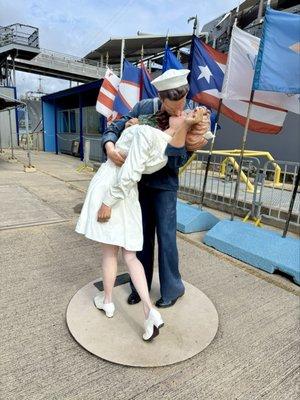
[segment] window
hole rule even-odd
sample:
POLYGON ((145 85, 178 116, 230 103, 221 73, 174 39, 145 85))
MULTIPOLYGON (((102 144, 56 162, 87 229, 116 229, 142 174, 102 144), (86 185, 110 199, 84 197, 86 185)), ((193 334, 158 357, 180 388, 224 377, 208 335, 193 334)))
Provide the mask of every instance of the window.
POLYGON ((80 132, 79 125, 79 109, 72 109, 68 110, 64 110, 58 111, 58 133, 78 133, 80 132))
MULTIPOLYGON (((58 133, 71 133, 80 134, 79 113, 79 108, 76 109, 60 110, 57 114, 58 121, 57 125, 58 133)), ((101 124, 101 115, 96 111, 95 106, 90 106, 88 107, 83 107, 82 112, 82 118, 83 134, 86 135, 95 134, 99 135, 102 131, 101 124)))
POLYGON ((101 133, 101 128, 100 121, 101 117, 99 113, 96 111, 95 106, 91 106, 87 107, 83 107, 83 134, 97 134, 101 133))

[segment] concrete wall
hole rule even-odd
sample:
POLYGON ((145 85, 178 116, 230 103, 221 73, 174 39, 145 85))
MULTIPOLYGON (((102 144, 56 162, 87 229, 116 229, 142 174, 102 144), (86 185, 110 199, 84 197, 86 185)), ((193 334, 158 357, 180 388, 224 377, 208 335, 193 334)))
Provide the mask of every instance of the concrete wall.
MULTIPOLYGON (((262 134, 251 132, 249 132, 246 147, 249 150, 254 150, 269 151, 275 159, 287 161, 300 161, 300 116, 293 113, 288 113, 282 131, 276 135, 262 134)), ((215 144, 215 149, 231 149, 240 148, 243 134, 243 127, 223 116, 221 116, 219 124, 221 128, 218 132, 215 144)))

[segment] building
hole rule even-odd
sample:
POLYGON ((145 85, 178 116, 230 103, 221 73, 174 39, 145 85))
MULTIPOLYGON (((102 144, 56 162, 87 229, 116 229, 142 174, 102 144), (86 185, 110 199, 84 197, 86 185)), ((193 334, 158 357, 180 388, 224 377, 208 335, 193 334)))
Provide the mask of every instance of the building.
MULTIPOLYGON (((11 146, 11 136, 12 138, 14 148, 17 145, 19 137, 18 114, 18 109, 15 107, 8 109, 2 109, 0 112, 0 152, 2 148, 7 148, 11 146), (10 134, 12 130, 12 135, 10 134)), ((6 97, 13 99, 16 99, 16 88, 7 86, 0 86, 0 97, 2 93, 6 97)))
POLYGON ((90 144, 90 152, 89 159, 96 161, 101 161, 103 156, 101 146, 101 135, 105 127, 105 118, 98 113, 95 108, 97 98, 102 81, 102 79, 51 94, 42 97, 42 109, 44 125, 44 151, 57 152, 78 156, 83 160, 84 148, 87 144, 90 144))
MULTIPOLYGON (((37 29, 30 27, 33 31, 28 37, 28 42, 26 46, 18 41, 19 35, 14 35, 17 39, 7 38, 7 33, 13 32, 16 27, 12 26, 0 29, 0 39, 3 38, 0 48, 3 62, 7 60, 7 56, 14 57, 22 50, 24 53, 23 58, 33 58, 30 65, 30 71, 37 73, 43 72, 52 76, 57 76, 69 79, 76 79, 81 82, 101 78, 82 85, 51 94, 42 97, 42 107, 44 127, 44 150, 48 151, 65 153, 83 158, 85 146, 88 150, 90 160, 101 161, 103 157, 100 141, 105 125, 105 119, 96 112, 95 107, 97 97, 105 71, 106 62, 117 74, 122 62, 121 53, 131 62, 138 63, 141 57, 141 52, 150 69, 154 76, 160 73, 166 37, 161 35, 139 34, 133 37, 123 38, 112 38, 88 54, 81 60, 74 61, 74 68, 82 64, 80 72, 72 72, 73 75, 65 75, 69 69, 65 65, 64 70, 59 70, 53 65, 51 72, 47 62, 47 70, 41 70, 42 66, 36 64, 36 52, 40 51, 38 44, 37 29), (30 40, 33 34, 36 39, 33 45, 30 40), (87 74, 87 66, 94 69, 87 74)), ((235 8, 205 25, 201 34, 203 39, 221 51, 227 51, 230 40, 231 31, 235 18, 239 27, 256 36, 260 36, 264 13, 266 6, 266 0, 247 0, 240 4, 239 10, 235 8)), ((279 135, 263 135, 249 132, 247 148, 252 150, 269 151, 277 159, 293 161, 299 161, 300 155, 299 116, 288 112, 284 127, 279 135)), ((215 149, 232 149, 240 147, 243 131, 243 127, 221 115, 220 122, 221 129, 217 137, 215 145, 215 149)), ((192 35, 169 35, 169 45, 180 59, 183 65, 187 66, 192 35)), ((289 12, 300 13, 299 1, 293 0, 271 0, 271 6, 276 9, 289 12)), ((8 82, 8 70, 2 68, 2 80, 8 82)), ((16 68, 23 69, 16 58, 16 68)), ((17 29, 25 29, 24 24, 17 29)))

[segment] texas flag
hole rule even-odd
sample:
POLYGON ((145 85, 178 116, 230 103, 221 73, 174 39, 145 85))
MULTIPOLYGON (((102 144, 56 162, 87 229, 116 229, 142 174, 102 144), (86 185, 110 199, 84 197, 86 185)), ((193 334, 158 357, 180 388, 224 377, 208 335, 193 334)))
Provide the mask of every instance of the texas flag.
MULTIPOLYGON (((190 90, 188 98, 213 108, 218 109, 226 67, 227 59, 227 55, 216 50, 204 43, 199 38, 194 37, 192 45, 189 69, 191 70, 190 77, 190 90)), ((275 107, 264 104, 258 104, 254 103, 252 107, 249 129, 255 132, 275 134, 281 131, 286 115, 286 111, 275 107)), ((221 109, 221 113, 238 123, 244 126, 247 118, 248 102, 246 101, 223 99, 221 109)), ((240 75, 240 79, 243 79, 243 72, 241 68, 240 75)))

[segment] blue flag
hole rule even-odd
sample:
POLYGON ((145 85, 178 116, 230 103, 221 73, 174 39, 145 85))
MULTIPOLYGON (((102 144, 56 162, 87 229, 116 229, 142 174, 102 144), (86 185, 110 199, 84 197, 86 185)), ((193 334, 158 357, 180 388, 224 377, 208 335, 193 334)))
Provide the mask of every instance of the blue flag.
POLYGON ((300 16, 295 14, 278 11, 268 8, 266 12, 262 38, 260 44, 253 83, 253 90, 260 90, 296 94, 300 93, 300 16))
POLYGON ((158 97, 158 94, 156 89, 151 83, 151 79, 149 74, 143 62, 141 64, 141 94, 140 98, 143 99, 153 98, 158 97))
POLYGON ((167 44, 165 47, 165 49, 163 63, 162 73, 170 69, 174 69, 178 70, 180 69, 184 69, 184 68, 180 62, 171 50, 167 44))
POLYGON ((141 69, 133 65, 125 59, 124 62, 123 72, 122 79, 120 83, 118 88, 118 92, 115 98, 113 108, 119 115, 126 115, 134 106, 140 99, 140 91, 141 73, 141 69))

